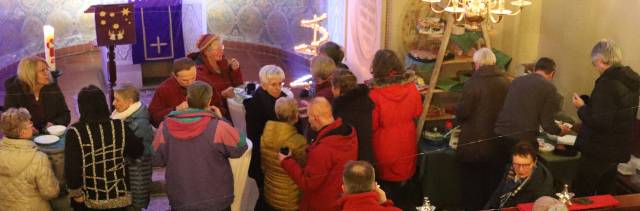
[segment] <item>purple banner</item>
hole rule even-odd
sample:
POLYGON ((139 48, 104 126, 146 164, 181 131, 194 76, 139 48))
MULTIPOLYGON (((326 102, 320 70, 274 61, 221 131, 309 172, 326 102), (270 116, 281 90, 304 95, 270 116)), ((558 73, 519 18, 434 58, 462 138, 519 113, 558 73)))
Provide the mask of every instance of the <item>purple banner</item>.
POLYGON ((129 3, 134 3, 134 7, 137 8, 143 8, 141 7, 148 8, 158 7, 175 6, 180 6, 182 1, 183 0, 129 0, 129 3))
POLYGON ((182 24, 182 8, 179 0, 163 1, 151 1, 129 0, 135 3, 135 14, 137 41, 132 47, 133 63, 137 64, 151 61, 171 59, 185 57, 182 24))

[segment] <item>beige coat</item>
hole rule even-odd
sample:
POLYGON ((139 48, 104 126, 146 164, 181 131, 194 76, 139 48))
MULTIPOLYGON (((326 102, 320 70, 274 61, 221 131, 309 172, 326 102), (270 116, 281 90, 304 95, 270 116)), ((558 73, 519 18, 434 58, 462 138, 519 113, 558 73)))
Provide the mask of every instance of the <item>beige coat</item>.
POLYGON ((292 125, 284 122, 274 121, 267 121, 261 140, 262 169, 264 174, 264 195, 267 203, 278 210, 297 210, 301 193, 295 182, 291 179, 280 165, 278 158, 278 154, 283 146, 288 147, 294 159, 299 163, 304 163, 305 151, 307 145, 306 140, 301 134, 297 133, 296 128, 292 125))
POLYGON ((0 184, 2 184, 0 190, 0 210, 25 211, 35 210, 44 211, 51 210, 48 200, 57 196, 59 191, 59 185, 57 180, 54 175, 50 162, 46 154, 38 151, 36 144, 29 140, 19 139, 11 139, 4 137, 0 143, 0 184))

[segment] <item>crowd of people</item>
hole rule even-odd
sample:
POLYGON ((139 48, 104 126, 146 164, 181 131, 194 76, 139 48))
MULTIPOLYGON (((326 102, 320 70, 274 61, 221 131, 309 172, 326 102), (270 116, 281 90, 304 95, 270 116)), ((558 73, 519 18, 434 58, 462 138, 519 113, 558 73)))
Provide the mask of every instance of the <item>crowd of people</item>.
MULTIPOLYGON (((0 189, 0 210, 50 210, 47 200, 57 197, 62 188, 68 192, 69 204, 75 210, 140 210, 149 206, 152 167, 166 167, 166 191, 171 208, 177 210, 231 210, 234 194, 233 177, 229 159, 241 157, 253 142, 248 175, 257 181, 259 196, 255 210, 388 210, 413 209, 418 205, 421 193, 413 191, 418 156, 416 122, 423 111, 422 98, 416 86, 416 75, 405 68, 395 51, 383 49, 376 53, 371 64, 372 79, 362 84, 342 61, 344 54, 339 45, 329 42, 319 48, 319 54, 309 61, 314 84, 299 95, 309 101, 287 95, 282 89, 286 77, 283 69, 275 65, 265 65, 259 71, 260 84, 251 97, 242 101, 246 111, 246 134, 233 127, 225 100, 235 96, 233 88, 244 83, 239 60, 225 58, 221 36, 206 33, 197 42, 198 52, 174 61, 172 75, 157 87, 148 109, 140 100, 140 92, 133 86, 126 84, 114 88, 113 112, 100 88, 92 85, 82 88, 77 97, 79 120, 69 126, 71 118, 62 93, 48 72, 44 60, 35 56, 21 59, 16 76, 6 80, 7 94, 0 123, 4 136, 0 144, 0 180, 5 188, 0 189), (65 138, 64 187, 55 177, 49 160, 31 140, 35 133, 44 133, 48 125, 69 125, 65 138), (299 113, 301 104, 306 105, 306 114, 299 113)), ((533 73, 510 80, 495 66, 496 58, 491 49, 481 48, 473 56, 475 71, 465 84, 456 111, 456 122, 462 125, 457 157, 461 174, 470 176, 462 178, 465 210, 472 210, 508 207, 553 195, 553 175, 538 159, 537 138, 541 129, 548 133, 562 136, 571 132, 570 127, 555 122, 562 108, 562 99, 552 81, 557 71, 555 61, 545 57, 538 59, 533 73)), ((600 74, 590 98, 571 96, 582 123, 575 146, 583 153, 573 188, 579 196, 611 193, 617 164, 628 161, 632 152, 632 135, 639 99, 640 77, 627 66, 622 66, 620 49, 612 41, 604 40, 594 46, 591 57, 593 64, 600 74)))

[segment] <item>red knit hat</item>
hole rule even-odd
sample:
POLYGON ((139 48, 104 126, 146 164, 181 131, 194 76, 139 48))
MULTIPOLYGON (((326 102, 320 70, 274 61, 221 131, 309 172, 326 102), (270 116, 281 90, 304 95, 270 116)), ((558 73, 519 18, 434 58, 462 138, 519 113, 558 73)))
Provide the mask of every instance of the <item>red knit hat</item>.
POLYGON ((219 35, 213 34, 204 34, 200 36, 201 37, 197 40, 196 45, 197 49, 198 47, 198 51, 202 51, 203 50, 210 45, 215 41, 222 41, 222 39, 219 35))

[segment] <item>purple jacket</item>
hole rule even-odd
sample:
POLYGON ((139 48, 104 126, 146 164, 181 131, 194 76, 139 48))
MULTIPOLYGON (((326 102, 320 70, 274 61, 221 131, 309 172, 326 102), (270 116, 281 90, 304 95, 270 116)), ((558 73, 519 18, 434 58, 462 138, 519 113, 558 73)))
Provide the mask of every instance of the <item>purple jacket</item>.
POLYGON ((228 158, 239 158, 247 149, 247 144, 244 136, 240 136, 239 132, 227 123, 216 118, 209 112, 197 109, 190 109, 183 112, 171 112, 157 130, 153 145, 156 152, 154 156, 154 166, 166 166, 166 184, 168 197, 172 209, 179 210, 222 210, 230 206, 233 200, 233 177, 228 158))

